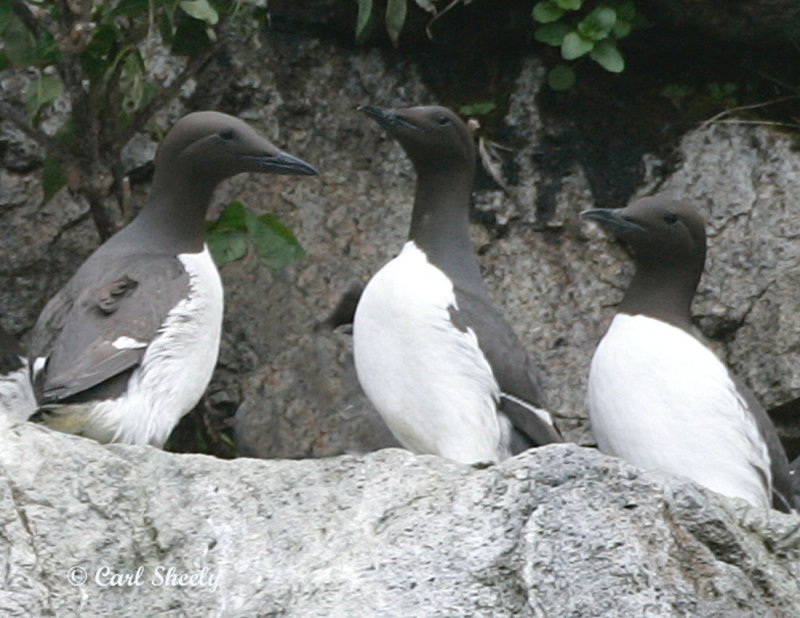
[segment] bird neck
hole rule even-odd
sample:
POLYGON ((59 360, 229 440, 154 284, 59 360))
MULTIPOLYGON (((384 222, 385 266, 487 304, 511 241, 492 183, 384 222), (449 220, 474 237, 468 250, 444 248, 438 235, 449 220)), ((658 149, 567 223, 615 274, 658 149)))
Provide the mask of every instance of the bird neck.
POLYGON ((690 332, 692 324, 690 308, 702 273, 702 263, 699 268, 689 269, 675 265, 670 265, 655 261, 637 263, 636 272, 621 303, 618 308, 618 312, 633 315, 642 314, 666 322, 690 332))
POLYGON ((467 281, 482 281, 469 234, 469 206, 474 173, 472 170, 462 170, 455 173, 451 170, 418 172, 418 178, 409 235, 409 239, 425 252, 429 261, 444 272, 450 277, 467 281))
POLYGON ((174 173, 170 174, 156 172, 146 205, 128 228, 132 228, 131 233, 146 234, 148 245, 180 253, 194 253, 202 251, 205 237, 206 214, 214 189, 218 183, 217 179, 189 174, 174 173))

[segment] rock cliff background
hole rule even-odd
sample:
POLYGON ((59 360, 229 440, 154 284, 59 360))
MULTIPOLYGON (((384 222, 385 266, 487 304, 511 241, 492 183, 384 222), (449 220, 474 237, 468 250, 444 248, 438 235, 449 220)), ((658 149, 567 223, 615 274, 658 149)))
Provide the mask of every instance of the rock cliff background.
MULTIPOLYGON (((363 283, 402 246, 410 216, 415 174, 400 148, 354 109, 360 103, 403 105, 440 102, 454 107, 479 101, 494 101, 498 109, 483 119, 482 137, 501 146, 493 165, 481 168, 474 196, 474 238, 487 283, 541 370, 552 409, 568 439, 591 445, 583 400, 588 364, 631 272, 622 250, 577 216, 585 208, 622 206, 635 197, 662 190, 693 201, 710 220, 708 265, 694 307, 697 327, 772 412, 792 457, 800 454, 800 369, 797 218, 800 207, 800 160, 797 143, 797 98, 782 104, 765 75, 800 85, 800 54, 787 58, 776 25, 775 12, 792 9, 769 4, 746 42, 728 26, 741 20, 746 2, 730 15, 720 8, 715 22, 676 20, 669 3, 650 3, 662 26, 631 42, 627 70, 619 76, 586 69, 573 93, 555 93, 542 83, 550 58, 532 43, 520 23, 522 3, 507 3, 508 22, 491 21, 500 11, 477 3, 440 20, 433 42, 409 28, 409 39, 395 52, 377 33, 368 46, 352 46, 352 8, 338 2, 271 4, 271 24, 253 46, 231 41, 156 122, 163 130, 187 110, 213 108, 242 116, 275 141, 317 165, 324 173, 313 179, 239 177, 219 188, 217 207, 239 198, 256 211, 273 212, 294 231, 308 253, 305 259, 275 276, 253 256, 223 267, 227 314, 219 366, 202 408, 186 420, 173 441, 174 449, 234 453, 223 437, 235 430, 238 453, 263 457, 312 457, 369 450, 395 443, 360 392, 352 366, 348 332, 319 327, 351 286, 363 283), (770 117, 724 112, 737 101, 721 101, 708 94, 716 83, 732 83, 739 98, 763 97, 770 117)), ((0 320, 23 340, 45 302, 99 242, 86 208, 65 190, 41 208, 41 151, 7 122, 1 123, 2 185, 0 192, 0 320)), ((145 197, 158 135, 153 125, 133 141, 122 160, 132 185, 134 210, 145 197)), ((4 91, 13 93, 13 78, 2 82, 4 91)))
MULTIPOLYGON (((354 109, 361 102, 386 105, 496 103, 496 110, 481 118, 480 137, 501 146, 478 173, 473 202, 473 237, 489 289, 540 368, 550 407, 569 440, 592 446, 583 399, 589 361, 632 272, 624 250, 577 216, 583 208, 623 206, 635 197, 663 190, 693 201, 708 218, 709 258, 693 311, 698 330, 772 413, 791 458, 800 455, 800 141, 800 56, 790 43, 800 30, 795 0, 641 1, 655 26, 626 43, 627 70, 619 76, 582 69, 575 91, 555 94, 543 82, 554 57, 530 40, 530 2, 472 2, 437 22, 432 42, 423 35, 426 15, 413 11, 399 49, 393 49, 378 28, 365 46, 353 45, 354 2, 269 2, 270 23, 252 45, 233 39, 127 149, 122 164, 131 183, 133 212, 145 200, 159 133, 187 111, 212 108, 238 115, 323 171, 317 178, 239 176, 219 187, 212 216, 233 198, 276 215, 294 231, 308 255, 276 276, 253 255, 222 267, 227 310, 220 361, 206 398, 173 435, 172 450, 317 461, 226 461, 129 447, 107 447, 0 420, 0 610, 10 615, 135 615, 158 610, 189 615, 582 615, 795 615, 800 609, 798 519, 749 509, 681 481, 648 474, 573 445, 548 447, 482 470, 394 450, 363 454, 396 444, 357 386, 347 326, 329 328, 333 308, 402 247, 410 217, 415 174, 398 145, 354 109), (120 573, 169 565, 189 573, 207 565, 226 587, 222 594, 205 587, 106 587, 69 581, 71 567, 86 568, 90 577, 104 564, 120 573)), ((86 206, 64 190, 42 208, 42 151, 6 121, 0 121, 0 322, 24 343, 40 309, 100 242, 86 206)), ((15 76, 1 73, 2 96, 19 96, 15 76)), ((118 225, 131 216, 107 202, 118 225)), ((170 57, 158 69, 174 72, 170 57)))

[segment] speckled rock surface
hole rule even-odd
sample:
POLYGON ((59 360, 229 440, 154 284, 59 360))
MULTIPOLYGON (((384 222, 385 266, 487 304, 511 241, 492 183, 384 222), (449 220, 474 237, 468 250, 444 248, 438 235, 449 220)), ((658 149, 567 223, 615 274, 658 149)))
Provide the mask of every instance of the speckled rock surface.
POLYGON ((13 425, 0 418, 0 613, 7 616, 172 615, 201 616, 517 616, 737 616, 796 615, 800 610, 800 519, 731 502, 683 481, 652 476, 591 450, 563 444, 535 450, 496 466, 477 468, 391 449, 364 456, 301 461, 219 460, 204 456, 170 454, 147 447, 102 447, 88 440, 60 435, 29 424, 13 425))
POLYGON ((258 456, 267 452, 273 457, 294 458, 303 457, 314 458, 351 453, 359 453, 399 445, 372 406, 368 403, 358 384, 353 363, 351 337, 343 333, 318 332, 301 337, 293 346, 278 354, 272 362, 254 373, 245 385, 246 398, 237 412, 234 434, 239 454, 243 456, 258 456))

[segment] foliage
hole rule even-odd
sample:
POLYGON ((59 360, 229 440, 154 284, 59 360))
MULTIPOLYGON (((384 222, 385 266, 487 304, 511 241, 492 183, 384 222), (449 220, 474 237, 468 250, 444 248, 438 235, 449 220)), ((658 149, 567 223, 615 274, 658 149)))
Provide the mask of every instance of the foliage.
POLYGON ((726 82, 722 83, 716 82, 711 82, 707 84, 708 92, 712 99, 728 107, 736 106, 738 103, 736 95, 738 88, 738 84, 731 82, 726 82))
MULTIPOLYGON (((18 76, 30 76, 25 104, 0 101, 0 117, 7 118, 44 147, 43 184, 45 202, 67 184, 72 192, 85 198, 102 239, 113 233, 112 220, 104 205, 104 198, 123 183, 117 163, 124 145, 179 93, 181 87, 220 49, 221 37, 255 31, 265 16, 266 0, 0 0, 0 34, 4 38, 0 56, 0 70, 16 70, 18 76), (183 65, 169 84, 157 78, 153 69, 157 47, 183 59, 183 65), (56 100, 66 101, 70 112, 56 132, 48 133, 41 128, 42 116, 56 100)), ((269 216, 260 218, 244 209, 248 222, 246 231, 260 256, 274 269, 303 254, 292 234, 269 216)), ((212 241, 219 247, 225 244, 218 239, 212 241)), ((118 200, 123 201, 123 191, 118 191, 118 200)), ((232 255, 230 247, 222 253, 232 255)))
POLYGON ((458 111, 463 116, 485 116, 497 109, 497 104, 492 101, 487 101, 483 102, 476 102, 469 104, 461 105, 458 111))
POLYGON ((242 202, 234 201, 227 206, 216 221, 207 223, 207 244, 218 266, 247 256, 251 245, 257 254, 273 272, 278 272, 288 265, 304 256, 304 251, 290 230, 280 223, 274 215, 268 214, 259 216, 252 212, 242 202))
MULTIPOLYGON (((408 0, 388 0, 384 16, 385 28, 392 42, 396 47, 399 43, 399 38, 405 24, 408 8, 408 0)), ((375 18, 374 0, 355 0, 358 6, 358 12, 356 22, 355 37, 357 43, 362 43, 369 37, 373 30, 375 18)), ((443 15, 459 4, 469 4, 474 0, 413 0, 418 7, 433 16, 428 26, 428 34, 430 37, 430 26, 443 15)))
MULTIPOLYGON (((634 30, 645 26, 646 22, 632 0, 544 0, 536 3, 532 11, 532 18, 539 24, 534 35, 537 40, 547 45, 560 48, 561 57, 568 62, 588 57, 609 72, 618 73, 625 69, 625 60, 616 43, 634 30)), ((577 79, 572 64, 560 63, 550 70, 547 78, 549 86, 555 90, 565 90, 571 87, 577 79)))

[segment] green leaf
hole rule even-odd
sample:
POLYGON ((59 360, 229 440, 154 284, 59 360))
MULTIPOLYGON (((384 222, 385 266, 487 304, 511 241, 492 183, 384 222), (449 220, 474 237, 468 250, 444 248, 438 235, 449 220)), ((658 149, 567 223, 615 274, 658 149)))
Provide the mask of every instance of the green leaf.
POLYGON ((618 19, 612 29, 612 33, 616 39, 621 39, 629 35, 632 30, 632 26, 629 22, 618 19))
POLYGON ((207 232, 206 241, 218 267, 246 256, 248 252, 247 217, 245 204, 238 201, 233 201, 227 205, 220 215, 217 220, 206 222, 206 228, 207 232))
POLYGON ((712 82, 707 85, 711 97, 719 98, 723 98, 735 93, 738 87, 736 83, 730 82, 722 83, 712 82))
POLYGON ((246 213, 248 232, 258 255, 273 272, 277 273, 288 265, 304 256, 304 251, 290 230, 280 223, 274 215, 266 214, 259 217, 247 209, 246 213))
POLYGON ((61 171, 59 162, 53 158, 49 157, 44 160, 43 167, 42 183, 43 191, 43 200, 41 205, 44 206, 62 187, 66 185, 66 179, 61 171))
POLYGON ((3 39, 4 51, 8 59, 13 66, 23 67, 36 64, 39 60, 36 44, 33 36, 19 19, 14 16, 6 26, 3 39))
POLYGON ((179 7, 190 16, 212 26, 217 24, 219 19, 218 13, 207 0, 184 0, 179 3, 179 7))
POLYGON ((207 234, 206 239, 206 243, 217 266, 221 268, 224 264, 244 258, 248 252, 248 243, 246 233, 238 231, 215 231, 207 234))
POLYGON ((118 4, 114 7, 110 13, 111 18, 122 16, 132 17, 147 14, 149 1, 147 0, 120 0, 118 4))
POLYGON ((433 0, 415 0, 415 3, 422 9, 427 12, 432 13, 436 13, 436 8, 434 4, 433 0))
POLYGON ((565 11, 561 8, 553 0, 549 1, 539 2, 533 7, 532 16, 535 21, 545 24, 557 21, 563 16, 565 11))
POLYGON ((3 0, 0 4, 0 35, 5 31, 14 15, 14 13, 11 4, 8 0, 3 0))
POLYGON ((547 78, 548 84, 553 90, 560 91, 566 90, 572 87, 576 80, 576 76, 574 70, 570 67, 564 64, 560 64, 549 70, 547 78))
POLYGON ((241 201, 233 201, 226 206, 216 221, 207 222, 207 231, 211 233, 238 231, 239 232, 246 232, 247 228, 246 207, 241 201))
POLYGON ((578 30, 583 37, 594 41, 598 41, 607 38, 617 19, 616 11, 608 7, 600 6, 591 11, 578 25, 578 30))
POLYGON ((172 45, 172 51, 177 55, 192 55, 206 48, 210 42, 207 36, 204 22, 194 19, 185 19, 180 22, 175 32, 172 45))
POLYGON ((553 23, 551 24, 546 24, 540 27, 535 31, 534 36, 537 41, 556 47, 560 47, 562 45, 564 38, 572 29, 570 26, 560 23, 553 23))
POLYGON ((117 39, 118 32, 115 27, 108 25, 101 25, 94 32, 88 46, 81 56, 81 62, 84 70, 91 80, 95 80, 103 75, 110 60, 108 57, 117 39))
POLYGON ((561 48, 561 54, 564 59, 568 60, 572 60, 582 56, 591 51, 594 46, 594 42, 583 38, 577 31, 573 31, 565 35, 561 48))
POLYGON ((659 94, 664 97, 674 102, 680 101, 691 95, 694 91, 692 87, 679 84, 668 84, 662 88, 659 94))
POLYGON ((462 105, 459 109, 459 113, 465 116, 481 116, 489 114, 497 108, 496 103, 490 101, 488 102, 477 102, 470 104, 462 105))
POLYGON ((269 214, 258 216, 239 201, 232 201, 222 212, 216 221, 207 222, 206 227, 207 232, 206 241, 217 265, 221 266, 226 263, 246 257, 250 241, 258 256, 276 273, 289 264, 303 257, 304 251, 291 231, 273 215, 269 214))
POLYGON ((158 24, 159 32, 163 41, 168 45, 172 45, 174 38, 174 30, 172 18, 167 11, 159 12, 158 19, 158 24))
POLYGON ((0 72, 12 66, 10 61, 4 51, 0 51, 0 72))
POLYGON ((623 57, 617 48, 615 41, 609 39, 597 42, 590 54, 591 58, 609 72, 618 73, 622 72, 625 67, 625 62, 623 57))
POLYGON ((407 8, 407 4, 406 0, 388 0, 385 16, 385 25, 390 38, 394 46, 398 46, 399 37, 406 19, 407 8))
POLYGON ((356 43, 363 43, 369 35, 372 15, 373 4, 373 0, 356 0, 358 4, 358 12, 356 26, 355 37, 356 43))
POLYGON ((738 84, 731 82, 722 83, 712 82, 707 84, 708 91, 712 98, 728 106, 736 105, 736 97, 733 96, 738 88, 738 84))
POLYGON ((556 0, 556 4, 561 8, 566 10, 573 11, 580 9, 584 0, 556 0))
POLYGON ((122 63, 122 68, 120 74, 120 85, 123 95, 121 108, 125 116, 131 116, 144 107, 147 101, 148 91, 146 87, 146 67, 138 48, 133 45, 121 50, 116 60, 122 63))
POLYGON ((39 122, 39 112, 43 107, 57 98, 63 92, 63 85, 60 77, 56 74, 43 74, 39 72, 36 80, 29 89, 27 102, 26 106, 29 118, 34 126, 38 126, 39 122))

